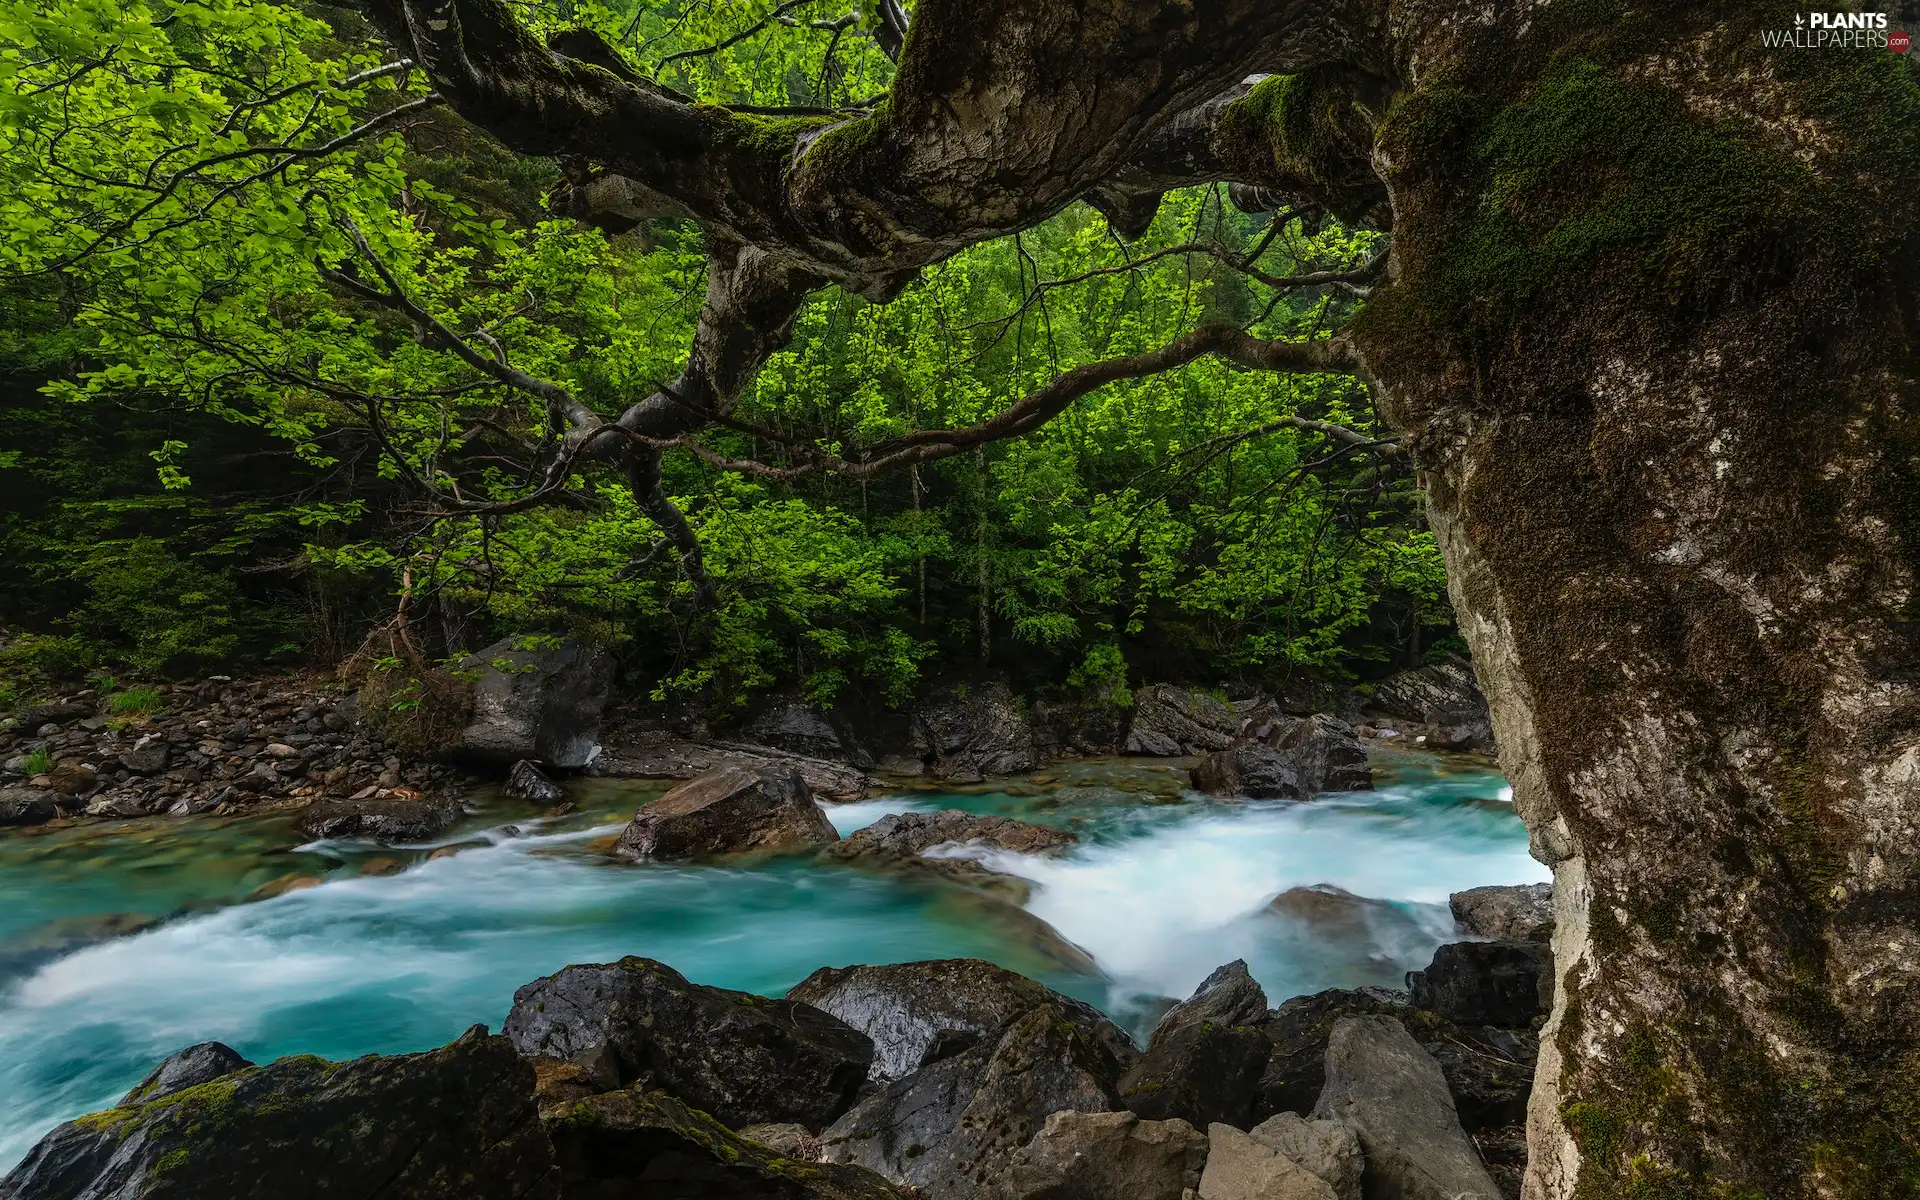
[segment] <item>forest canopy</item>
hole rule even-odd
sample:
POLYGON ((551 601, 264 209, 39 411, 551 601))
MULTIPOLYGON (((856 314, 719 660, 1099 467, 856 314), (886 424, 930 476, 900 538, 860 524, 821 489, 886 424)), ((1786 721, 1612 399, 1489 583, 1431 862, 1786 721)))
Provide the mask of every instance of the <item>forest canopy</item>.
MULTIPOLYGON (((947 255, 888 297, 816 289, 724 421, 661 446, 658 507, 644 488, 567 450, 553 395, 607 420, 677 378, 693 340, 713 250, 700 223, 582 162, 519 156, 467 123, 352 9, 233 0, 154 5, 45 0, 0 6, 0 305, 1 558, 0 613, 15 679, 104 668, 175 674, 265 663, 331 664, 362 652, 447 660, 503 634, 582 630, 618 646, 636 684, 722 714, 777 686, 904 701, 940 663, 1012 670, 1029 683, 1120 695, 1140 679, 1359 679, 1454 649, 1440 560, 1402 456, 1356 378, 1257 371, 1213 356, 1092 389, 1031 431, 886 473, 826 470, 921 431, 971 427, 1087 365, 1157 350, 1200 328, 1226 325, 1275 343, 1329 340, 1363 304, 1388 236, 1310 203, 1210 185, 1168 192, 1142 233, 1080 201, 1034 226, 947 255)), ((899 8, 833 0, 584 4, 540 0, 514 10, 536 34, 593 31, 627 72, 785 135, 887 104, 899 8)))

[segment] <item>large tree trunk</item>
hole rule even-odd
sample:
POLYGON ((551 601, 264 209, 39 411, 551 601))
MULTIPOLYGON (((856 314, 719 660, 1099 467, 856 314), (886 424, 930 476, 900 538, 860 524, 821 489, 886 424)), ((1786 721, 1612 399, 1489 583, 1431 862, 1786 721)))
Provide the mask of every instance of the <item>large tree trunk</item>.
POLYGON ((1768 49, 1761 30, 1795 27, 1792 6, 1692 5, 1671 13, 1613 4, 1496 2, 1394 5, 1409 88, 1382 125, 1374 156, 1395 205, 1396 275, 1363 315, 1354 336, 1426 475, 1430 513, 1535 853, 1556 870, 1558 994, 1541 1055, 1530 1124, 1526 1197, 1872 1197, 1920 1195, 1920 311, 1920 71, 1885 49, 1768 49))

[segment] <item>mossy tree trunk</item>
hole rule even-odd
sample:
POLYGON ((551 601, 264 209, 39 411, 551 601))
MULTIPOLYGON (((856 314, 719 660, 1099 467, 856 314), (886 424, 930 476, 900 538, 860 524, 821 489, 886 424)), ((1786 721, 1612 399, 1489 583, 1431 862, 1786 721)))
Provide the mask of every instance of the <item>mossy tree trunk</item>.
MULTIPOLYGON (((657 454, 728 414, 811 290, 830 282, 882 302, 959 248, 1034 224, 1082 197, 1133 237, 1169 187, 1228 181, 1237 200, 1266 207, 1296 198, 1394 233, 1388 274, 1352 331, 1308 344, 1266 342, 1210 325, 1158 350, 1078 368, 969 430, 918 430, 845 461, 797 444, 792 468, 720 463, 781 479, 828 468, 864 478, 1028 432, 1093 388, 1219 354, 1251 368, 1365 376, 1415 456, 1533 847, 1559 878, 1558 991, 1530 1119, 1530 1198, 1920 1195, 1920 289, 1920 85, 1914 65, 1880 47, 1770 48, 1803 14, 1783 3, 1634 4, 1611 0, 918 0, 887 100, 867 111, 775 118, 695 104, 642 78, 596 36, 575 31, 541 46, 499 0, 364 0, 372 15, 462 113, 523 151, 564 155, 646 207, 699 220, 713 256, 708 301, 682 377, 611 421, 564 408, 580 453, 619 451, 663 526, 677 517, 658 489, 657 454)), ((1370 283, 1369 270, 1314 282, 1370 283)))
POLYGON ((1920 1195, 1920 369, 1920 93, 1912 66, 1884 49, 1768 49, 1762 30, 1794 27, 1792 7, 1700 5, 1683 12, 1558 3, 1491 7, 1398 6, 1411 84, 1379 131, 1375 158, 1395 204, 1397 273, 1354 330, 1392 418, 1413 438, 1461 620, 1492 702, 1503 759, 1538 855, 1556 870, 1558 984, 1530 1117, 1527 1197, 1859 1197, 1920 1195))

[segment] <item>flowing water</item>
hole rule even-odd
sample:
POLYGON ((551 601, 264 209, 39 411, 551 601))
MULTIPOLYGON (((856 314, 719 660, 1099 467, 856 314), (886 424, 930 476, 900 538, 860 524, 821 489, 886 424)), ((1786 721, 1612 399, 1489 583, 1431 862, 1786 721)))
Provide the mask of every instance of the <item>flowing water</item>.
POLYGON ((961 956, 986 957, 1102 1007, 1137 1032, 1220 963, 1244 957, 1273 1000, 1334 986, 1395 985, 1452 934, 1446 895, 1472 885, 1544 880, 1498 775, 1407 753, 1379 761, 1380 790, 1322 797, 1308 804, 1216 802, 1183 790, 1184 772, 1162 765, 1080 763, 993 788, 899 793, 827 811, 842 834, 894 812, 950 806, 1072 828, 1082 842, 1059 859, 989 853, 989 864, 1032 883, 1025 912, 938 884, 790 857, 694 866, 616 864, 605 858, 606 840, 658 786, 585 780, 574 791, 582 811, 561 819, 529 818, 524 804, 477 797, 467 820, 436 845, 396 849, 351 842, 300 843, 288 817, 171 820, 8 832, 0 836, 0 1170, 56 1122, 109 1105, 170 1051, 198 1041, 221 1039, 257 1062, 300 1051, 335 1058, 432 1048, 479 1021, 498 1028, 518 985, 567 964, 637 954, 663 960, 694 980, 777 996, 819 966, 961 956), (1267 907, 1286 888, 1325 883, 1390 903, 1343 915, 1267 907), (1092 956, 1095 973, 1061 939, 1092 956))

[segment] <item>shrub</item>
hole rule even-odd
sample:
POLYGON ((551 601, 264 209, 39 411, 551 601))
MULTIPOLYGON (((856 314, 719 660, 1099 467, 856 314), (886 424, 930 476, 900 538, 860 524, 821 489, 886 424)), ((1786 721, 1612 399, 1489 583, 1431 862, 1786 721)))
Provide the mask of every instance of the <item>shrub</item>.
POLYGON ((115 715, 142 715, 162 711, 166 706, 165 699, 157 688, 142 685, 112 694, 107 701, 108 711, 115 715))
POLYGON ((52 770, 54 763, 50 754, 45 748, 38 748, 31 751, 26 755, 25 770, 28 775, 32 776, 44 774, 52 770))

